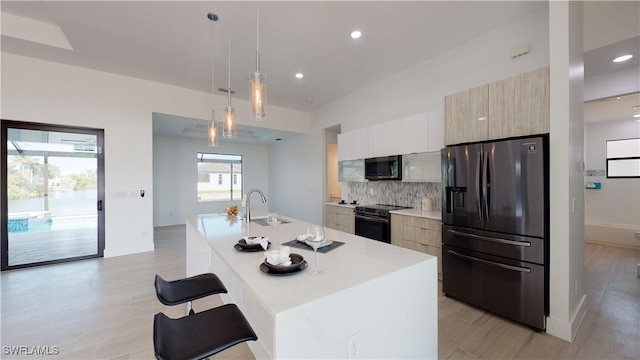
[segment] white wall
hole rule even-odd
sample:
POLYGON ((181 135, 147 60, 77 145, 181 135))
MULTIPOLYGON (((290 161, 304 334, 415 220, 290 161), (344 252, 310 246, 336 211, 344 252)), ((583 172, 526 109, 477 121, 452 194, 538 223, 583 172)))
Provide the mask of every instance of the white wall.
POLYGON ((272 161, 270 178, 271 194, 283 203, 278 204, 281 212, 293 214, 304 220, 321 223, 323 211, 323 191, 326 187, 324 139, 324 129, 340 124, 342 133, 413 114, 434 110, 444 111, 444 96, 459 91, 547 66, 549 61, 548 42, 548 14, 546 9, 522 18, 443 54, 411 67, 318 109, 312 113, 312 128, 309 134, 272 146, 270 157, 272 161), (529 55, 512 60, 509 55, 510 48, 525 43, 530 43, 532 51, 529 55), (287 195, 295 196, 296 201, 284 201, 287 195), (281 162, 276 159, 287 159, 281 162))
MULTIPOLYGON (((152 113, 156 112, 194 118, 208 119, 210 113, 211 95, 174 86, 10 54, 2 52, 1 57, 1 119, 101 128, 105 130, 105 257, 153 250, 153 178, 152 113), (139 197, 115 198, 115 192, 137 192, 143 188, 149 196, 139 197)), ((250 120, 248 103, 238 99, 235 103, 239 123, 247 122, 254 126, 268 126, 288 131, 305 132, 309 129, 309 115, 302 112, 273 107, 269 107, 269 120, 262 125, 250 120)), ((225 104, 224 97, 218 97, 215 102, 221 106, 225 104)))
POLYGON ((586 311, 583 274, 584 264, 584 125, 583 102, 584 74, 582 41, 583 35, 582 2, 552 1, 550 5, 550 84, 550 212, 550 309, 547 324, 547 332, 568 341, 572 341, 586 311))
MULTIPOLYGON (((585 209, 585 224, 604 226, 615 228, 635 228, 640 230, 640 179, 608 179, 604 176, 588 176, 587 181, 600 181, 603 187, 599 190, 586 190, 585 209)), ((606 141, 619 139, 636 138, 640 137, 640 124, 634 120, 615 121, 586 124, 586 170, 606 170, 606 141)), ((631 235, 627 238, 618 238, 610 236, 599 238, 591 238, 587 232, 587 239, 595 241, 620 245, 639 247, 638 241, 631 235)))
POLYGON ((184 224, 188 216, 205 213, 222 212, 230 205, 240 205, 240 201, 230 201, 197 203, 197 172, 196 153, 200 152, 243 155, 243 194, 253 188, 261 188, 267 197, 267 204, 262 204, 257 195, 252 196, 252 210, 267 210, 270 198, 268 191, 268 175, 269 164, 268 145, 241 144, 222 142, 218 148, 208 147, 207 141, 201 140, 153 136, 153 179, 154 189, 153 226, 162 226, 184 224))

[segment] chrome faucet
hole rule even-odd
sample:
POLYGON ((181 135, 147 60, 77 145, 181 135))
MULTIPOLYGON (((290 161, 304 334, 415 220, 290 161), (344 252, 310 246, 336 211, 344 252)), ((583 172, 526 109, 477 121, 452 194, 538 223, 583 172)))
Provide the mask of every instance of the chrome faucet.
POLYGON ((250 211, 250 195, 255 192, 258 192, 261 196, 262 203, 266 203, 266 198, 263 192, 259 189, 255 188, 248 191, 245 196, 246 204, 246 208, 245 215, 246 221, 248 224, 251 220, 250 211))

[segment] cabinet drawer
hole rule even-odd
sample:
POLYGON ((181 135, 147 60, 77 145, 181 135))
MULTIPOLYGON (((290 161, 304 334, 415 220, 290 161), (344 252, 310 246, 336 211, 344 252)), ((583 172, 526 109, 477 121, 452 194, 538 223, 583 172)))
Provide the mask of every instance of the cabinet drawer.
POLYGON ((404 240, 403 247, 413 250, 428 254, 434 256, 438 257, 438 273, 442 273, 442 266, 441 262, 442 256, 442 252, 441 248, 406 240, 404 240))
POLYGON ((437 220, 420 217, 414 216, 405 216, 405 225, 415 227, 421 228, 425 229, 440 230, 441 225, 441 221, 437 220))
POLYGON ((405 225, 403 233, 403 239, 419 243, 426 245, 437 247, 441 247, 442 240, 441 231, 439 230, 434 230, 415 227, 405 225))

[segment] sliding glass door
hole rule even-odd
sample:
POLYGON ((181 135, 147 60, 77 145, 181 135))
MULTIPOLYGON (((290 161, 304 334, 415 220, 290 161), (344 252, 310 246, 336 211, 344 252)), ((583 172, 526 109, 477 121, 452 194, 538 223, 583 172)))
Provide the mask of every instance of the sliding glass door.
POLYGON ((96 257, 102 257, 104 248, 104 215, 102 211, 102 201, 104 192, 103 157, 102 150, 103 130, 20 122, 2 121, 2 162, 1 167, 2 191, 2 270, 96 257))

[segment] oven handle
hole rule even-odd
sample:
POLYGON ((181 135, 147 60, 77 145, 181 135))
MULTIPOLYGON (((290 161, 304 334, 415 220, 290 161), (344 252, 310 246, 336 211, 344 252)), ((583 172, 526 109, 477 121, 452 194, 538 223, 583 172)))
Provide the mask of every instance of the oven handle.
POLYGON ((388 219, 375 216, 364 215, 359 213, 356 213, 355 215, 355 219, 358 220, 358 219, 362 220, 371 221, 388 224, 389 222, 389 220, 388 219))
POLYGON ((494 242, 498 243, 511 245, 518 246, 530 247, 532 243, 524 241, 514 241, 500 238, 496 238, 479 235, 460 232, 455 230, 449 229, 448 232, 457 235, 482 240, 494 242))
POLYGON ((500 263, 486 260, 471 256, 461 254, 456 252, 452 250, 448 250, 448 253, 455 256, 471 260, 476 261, 492 266, 514 271, 530 273, 531 269, 529 268, 519 267, 500 263))

